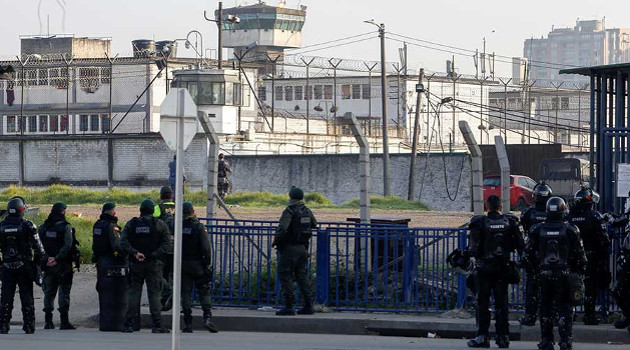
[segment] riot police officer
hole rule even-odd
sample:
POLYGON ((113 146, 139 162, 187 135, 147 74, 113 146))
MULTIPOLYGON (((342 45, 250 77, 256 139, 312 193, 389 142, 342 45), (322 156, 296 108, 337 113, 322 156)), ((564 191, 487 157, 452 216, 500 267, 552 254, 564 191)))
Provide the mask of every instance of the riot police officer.
POLYGON ((540 350, 554 350, 554 336, 553 332, 554 320, 558 320, 558 331, 560 335, 560 350, 572 350, 572 337, 573 307, 582 300, 582 277, 586 264, 586 259, 579 230, 576 226, 567 222, 565 218, 567 207, 563 199, 558 197, 551 197, 547 203, 547 222, 535 226, 531 231, 526 250, 529 257, 533 262, 540 264, 540 307, 541 341, 538 346, 540 350))
POLYGON ((54 204, 48 217, 44 223, 40 228, 39 235, 47 255, 51 257, 56 264, 45 269, 43 284, 44 297, 45 329, 54 329, 53 317, 54 301, 58 293, 58 303, 61 323, 59 329, 64 330, 72 330, 77 328, 69 321, 70 295, 73 278, 73 249, 76 249, 73 234, 73 227, 65 218, 66 206, 64 203, 59 202, 54 204))
POLYGON ((141 203, 140 210, 141 216, 131 219, 125 226, 121 235, 121 249, 130 256, 130 280, 128 304, 125 323, 123 332, 129 333, 133 332, 133 320, 139 312, 142 288, 146 280, 150 311, 153 324, 152 333, 169 333, 168 329, 162 326, 161 319, 161 295, 163 271, 163 255, 172 251, 172 241, 167 227, 165 223, 153 217, 155 203, 150 199, 146 199, 141 203))
MULTIPOLYGON (((169 186, 165 186, 160 189, 160 202, 155 207, 153 216, 165 222, 172 237, 174 230, 174 216, 175 204, 173 201, 173 189, 169 186)), ((168 253, 164 255, 163 263, 164 261, 162 284, 162 292, 161 301, 163 306, 162 311, 169 311, 172 307, 173 263, 173 253, 168 253)))
POLYGON ((203 323, 205 328, 212 333, 218 332, 218 330, 211 320, 212 315, 211 310, 211 296, 210 285, 213 276, 212 261, 212 253, 209 239, 205 226, 197 220, 192 203, 185 201, 183 205, 182 242, 182 300, 181 302, 184 315, 184 333, 192 333, 192 298, 193 282, 197 291, 203 312, 203 323))
POLYGON ((628 328, 630 325, 630 206, 626 206, 625 215, 617 217, 612 217, 609 213, 610 225, 614 227, 625 227, 622 241, 618 249, 616 265, 616 280, 613 288, 612 293, 622 314, 622 318, 614 322, 614 327, 618 329, 628 328))
POLYGON ((478 327, 477 337, 468 341, 468 346, 474 348, 489 347, 489 329, 491 318, 489 308, 490 296, 494 295, 496 325, 496 344, 501 348, 509 348, 508 299, 508 284, 516 282, 511 279, 515 272, 515 265, 510 259, 510 253, 514 251, 522 252, 524 245, 523 229, 515 215, 501 213, 501 201, 498 196, 492 195, 487 198, 488 215, 474 216, 469 223, 470 237, 468 250, 476 262, 477 319, 478 327))
POLYGON ((599 196, 586 185, 584 185, 581 190, 575 193, 573 204, 568 216, 568 221, 578 227, 585 248, 587 261, 586 270, 584 278, 585 291, 584 308, 584 324, 591 325, 596 325, 600 323, 595 314, 596 303, 598 294, 601 289, 607 289, 610 282, 606 277, 610 275, 607 269, 609 258, 610 241, 607 233, 607 229, 603 218, 601 214, 593 209, 593 205, 599 201, 599 196))
POLYGON ((293 186, 289 192, 290 201, 288 207, 282 212, 277 232, 271 245, 277 247, 279 254, 278 271, 284 302, 284 308, 275 313, 280 316, 292 316, 296 314, 293 306, 295 298, 294 289, 294 277, 300 289, 300 293, 303 298, 303 308, 296 312, 301 315, 310 315, 314 313, 312 302, 313 294, 307 271, 308 257, 308 247, 313 229, 317 227, 317 222, 311 210, 307 208, 303 200, 304 192, 299 188, 293 186))
MULTIPOLYGON (((535 325, 539 304, 539 280, 538 276, 539 270, 537 265, 527 263, 527 259, 522 259, 521 261, 526 272, 525 301, 525 314, 520 320, 521 325, 526 326, 533 326, 535 325)), ((546 219, 546 205, 547 201, 552 195, 552 189, 546 183, 538 183, 533 190, 533 195, 534 205, 527 208, 521 214, 521 221, 525 234, 529 235, 531 228, 537 224, 544 222, 546 219)))
POLYGON ((18 286, 22 308, 23 320, 23 329, 25 333, 32 334, 35 330, 35 317, 34 308, 33 285, 36 274, 36 266, 47 262, 48 267, 54 265, 53 261, 47 257, 39 238, 36 226, 30 221, 22 218, 26 207, 24 200, 20 198, 12 198, 7 205, 8 217, 0 222, 0 247, 2 254, 2 262, 1 272, 2 284, 0 300, 0 334, 8 334, 13 308, 13 303, 17 285, 18 286))
POLYGON ((114 203, 105 203, 102 208, 102 213, 93 227, 93 260, 97 267, 97 282, 96 287, 99 297, 99 330, 113 330, 118 331, 122 330, 124 313, 126 309, 127 278, 126 273, 128 266, 127 256, 120 247, 120 229, 114 203))

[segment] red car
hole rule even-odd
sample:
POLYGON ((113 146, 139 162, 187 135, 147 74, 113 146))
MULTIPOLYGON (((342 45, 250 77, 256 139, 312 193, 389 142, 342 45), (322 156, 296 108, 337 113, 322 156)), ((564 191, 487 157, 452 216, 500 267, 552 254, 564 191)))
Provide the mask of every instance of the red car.
MULTIPOLYGON (((537 182, 526 176, 518 175, 510 175, 510 198, 511 210, 521 211, 527 207, 533 205, 533 190, 537 182)), ((484 178, 483 186, 484 202, 491 195, 501 196, 501 179, 499 175, 491 175, 484 178)))

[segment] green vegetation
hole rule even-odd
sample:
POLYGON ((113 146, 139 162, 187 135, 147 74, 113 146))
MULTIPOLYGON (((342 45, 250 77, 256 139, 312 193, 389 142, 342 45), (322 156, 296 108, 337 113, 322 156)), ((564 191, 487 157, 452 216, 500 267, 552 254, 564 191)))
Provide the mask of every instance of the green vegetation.
MULTIPOLYGON (((74 217, 71 215, 67 215, 67 219, 76 230, 77 239, 80 243, 81 259, 81 263, 90 263, 92 256, 92 230, 93 226, 96 221, 95 219, 79 218, 74 217)), ((49 214, 40 212, 36 217, 31 219, 38 227, 42 225, 49 214)))
MULTIPOLYGON (((0 203, 5 202, 14 196, 23 196, 29 204, 38 205, 52 204, 60 201, 70 205, 84 205, 89 204, 98 205, 112 201, 119 205, 137 206, 145 198, 159 199, 159 193, 157 189, 152 191, 136 192, 125 189, 115 189, 102 191, 85 189, 62 185, 53 185, 42 189, 34 189, 25 187, 11 186, 0 192, 0 203)), ((239 192, 228 196, 224 200, 227 205, 237 205, 243 207, 264 208, 285 207, 289 199, 288 194, 275 194, 268 192, 239 192)), ((394 196, 385 197, 379 196, 371 196, 372 208, 390 210, 428 210, 429 206, 419 201, 410 201, 394 196)), ((320 193, 314 192, 305 194, 305 200, 307 205, 314 208, 360 208, 359 198, 352 200, 340 206, 335 206, 327 197, 320 193)), ((192 202, 196 206, 205 206, 207 198, 205 191, 198 191, 194 192, 186 190, 185 199, 192 202)))
MULTIPOLYGON (((409 201, 396 196, 390 196, 386 197, 380 196, 371 196, 371 207, 374 209, 397 210, 430 210, 429 206, 419 201, 409 201)), ((347 208, 360 208, 360 203, 359 199, 354 199, 342 205, 342 207, 347 208)))

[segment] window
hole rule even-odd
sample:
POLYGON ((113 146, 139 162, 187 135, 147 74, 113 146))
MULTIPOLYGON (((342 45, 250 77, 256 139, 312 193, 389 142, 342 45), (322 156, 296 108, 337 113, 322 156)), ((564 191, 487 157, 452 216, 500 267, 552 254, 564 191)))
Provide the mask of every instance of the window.
POLYGON ((527 180, 524 178, 520 177, 519 179, 518 177, 518 185, 522 187, 529 188, 527 180))
POLYGON ((234 83, 233 86, 234 94, 233 99, 234 105, 242 105, 243 103, 242 97, 243 87, 242 85, 238 83, 234 83))
POLYGON ((314 99, 319 100, 321 100, 323 96, 323 86, 321 85, 315 85, 314 88, 314 99))
POLYGON ((31 132, 37 132, 37 116, 28 116, 28 131, 31 132))
POLYGON ((355 85, 352 85, 352 99, 361 99, 361 85, 357 84, 353 84, 355 85))
POLYGON ((295 100, 302 100, 303 98, 303 86, 296 86, 295 89, 295 100))
POLYGON ((48 132, 48 116, 46 115, 42 115, 40 116, 39 117, 39 131, 42 132, 48 132))
POLYGON ((226 85, 225 104, 228 105, 235 105, 235 95, 234 91, 235 85, 234 83, 227 83, 226 85))
POLYGON ((98 67, 80 67, 79 70, 79 76, 80 88, 86 89, 89 88, 95 88, 100 86, 100 71, 98 67))
POLYGON ((258 97, 260 101, 266 101, 267 99, 267 91, 265 86, 259 86, 258 89, 258 97))
POLYGON ((108 114, 101 114, 101 124, 102 132, 108 132, 110 131, 111 119, 110 119, 108 114))
POLYGON ((28 69, 25 71, 26 75, 26 80, 25 85, 27 86, 31 86, 36 85, 37 81, 37 70, 35 69, 28 69))
POLYGON ((84 132, 88 130, 88 115, 80 115, 80 119, 79 130, 84 132))
POLYGON ((362 87, 362 99, 370 99, 371 97, 371 86, 368 84, 363 84, 362 87))
POLYGON ((566 110, 570 109, 569 108, 570 102, 569 97, 562 97, 561 100, 561 109, 566 110))
POLYGON ((285 100, 288 101, 292 101, 293 99, 293 87, 291 86, 286 86, 285 89, 285 100))
POLYGON ((45 86, 49 84, 49 74, 48 69, 38 69, 38 76, 39 76, 37 85, 41 86, 45 86))
POLYGON ((195 103, 198 103, 198 87, 197 82, 188 82, 185 87, 187 88, 192 98, 195 103))
POLYGON ((60 124, 59 131, 67 131, 68 127, 68 118, 66 115, 62 115, 60 118, 60 124))
POLYGON ((99 123, 100 125, 99 115, 90 115, 90 131, 99 131, 99 123))
POLYGON ((501 184, 501 182, 500 177, 492 177, 484 179, 483 184, 483 186, 500 186, 501 184))
POLYGON ((12 133, 18 132, 17 123, 17 117, 15 116, 8 116, 7 119, 7 132, 12 133))
POLYGON ((313 86, 310 85, 306 87, 306 93, 304 97, 304 99, 312 100, 313 98, 313 86))
POLYGON ((108 68, 101 68, 100 73, 101 84, 109 84, 110 82, 111 68, 107 67, 108 68))
POLYGON ((332 100, 333 98, 333 86, 331 85, 325 85, 324 88, 324 99, 328 100, 332 100))
POLYGON ((275 95, 274 99, 277 101, 279 101, 283 100, 283 92, 284 90, 282 86, 276 86, 275 89, 275 95))
POLYGON ((49 121, 49 130, 52 132, 57 132, 59 128, 58 127, 59 117, 55 115, 51 115, 49 121))
POLYGON ((351 86, 349 85, 342 85, 342 99, 350 99, 351 97, 351 86))
POLYGON ((225 83, 218 83, 202 82, 199 84, 198 103, 202 105, 225 105, 225 83))
POLYGON ((557 97, 553 97, 555 98, 552 98, 552 109, 554 109, 554 110, 559 108, 559 103, 558 103, 559 101, 557 97))

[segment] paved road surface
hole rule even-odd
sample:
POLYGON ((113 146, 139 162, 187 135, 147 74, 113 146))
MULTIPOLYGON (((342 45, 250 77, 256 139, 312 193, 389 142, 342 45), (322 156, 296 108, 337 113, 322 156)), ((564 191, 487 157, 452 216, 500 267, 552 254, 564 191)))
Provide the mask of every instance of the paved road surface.
MULTIPOLYGON (((392 337, 297 334, 266 333, 225 332, 214 334, 199 331, 192 334, 182 334, 181 350, 210 350, 237 350, 244 349, 267 350, 331 350, 335 349, 368 350, 373 349, 377 350, 404 349, 458 350, 467 349, 464 340, 458 340, 392 337)), ((156 335, 147 330, 130 334, 100 332, 94 329, 79 329, 75 331, 44 330, 38 329, 34 335, 25 335, 19 327, 12 327, 10 334, 0 336, 0 349, 33 350, 99 350, 104 349, 127 350, 170 350, 170 335, 156 335)), ((575 344, 574 350, 599 349, 620 349, 624 346, 585 344, 575 344)), ((535 342, 512 342, 510 349, 526 349, 537 350, 535 342)))

